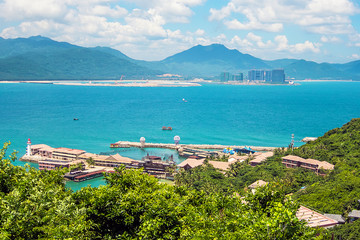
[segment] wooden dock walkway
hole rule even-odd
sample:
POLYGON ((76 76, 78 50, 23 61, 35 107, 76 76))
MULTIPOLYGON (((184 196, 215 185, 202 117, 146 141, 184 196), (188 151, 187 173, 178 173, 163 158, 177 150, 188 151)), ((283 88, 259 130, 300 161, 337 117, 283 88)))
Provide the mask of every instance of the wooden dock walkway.
MULTIPOLYGON (((228 147, 233 148, 243 148, 246 146, 230 145, 221 145, 217 144, 213 145, 207 144, 178 144, 178 145, 166 143, 145 143, 143 144, 139 142, 119 141, 110 145, 111 148, 127 148, 131 147, 142 148, 162 148, 173 149, 178 150, 181 146, 182 148, 201 149, 216 149, 221 150, 228 147)), ((247 146, 256 151, 272 151, 276 149, 276 147, 272 147, 252 146, 247 146)))

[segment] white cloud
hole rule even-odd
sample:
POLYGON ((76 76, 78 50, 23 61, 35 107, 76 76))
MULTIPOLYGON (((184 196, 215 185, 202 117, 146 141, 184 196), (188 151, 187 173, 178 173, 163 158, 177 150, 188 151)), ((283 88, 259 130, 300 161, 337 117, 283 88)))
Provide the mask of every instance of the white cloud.
POLYGON ((235 36, 231 39, 230 44, 233 46, 245 48, 246 49, 244 50, 251 51, 253 44, 254 43, 252 43, 247 39, 242 39, 238 36, 235 36))
POLYGON ((128 2, 135 3, 143 9, 147 9, 155 14, 161 15, 167 22, 176 22, 185 23, 189 21, 188 18, 193 15, 192 7, 199 5, 205 2, 205 0, 132 0, 128 2))
POLYGON ((360 59, 360 55, 358 54, 352 54, 350 57, 350 59, 352 59, 356 60, 360 59))
POLYGON ((119 0, 5 0, 0 2, 0 18, 16 24, 7 24, 1 29, 0 36, 7 38, 26 37, 37 35, 43 35, 61 41, 67 41, 78 45, 87 46, 104 45, 123 50, 122 48, 137 45, 143 52, 139 52, 133 48, 128 51, 129 55, 141 59, 162 58, 160 48, 168 46, 173 52, 181 48, 198 42, 207 43, 206 34, 203 29, 199 29, 194 32, 183 33, 179 30, 169 30, 165 26, 169 22, 186 23, 193 14, 192 7, 203 4, 206 0, 128 0, 137 7, 128 10, 120 6, 119 0))
POLYGON ((347 34, 353 34, 355 30, 351 24, 333 24, 331 25, 320 25, 308 26, 307 29, 310 32, 320 34, 332 35, 347 34))
POLYGON ((108 6, 101 5, 97 5, 87 10, 87 13, 91 15, 102 16, 106 17, 108 16, 114 18, 120 18, 125 16, 129 13, 128 12, 125 8, 121 8, 120 6, 115 6, 115 8, 112 8, 108 6))
POLYGON ((281 51, 288 50, 289 49, 288 40, 286 36, 284 35, 279 35, 275 37, 275 42, 277 43, 277 47, 276 49, 277 51, 281 51))
POLYGON ((248 40, 256 43, 257 47, 262 48, 266 48, 273 47, 273 44, 271 40, 266 41, 268 42, 263 42, 262 37, 254 34, 255 33, 249 32, 246 37, 248 40))
POLYGON ((279 35, 275 37, 275 42, 277 43, 277 47, 276 50, 279 51, 287 51, 293 53, 298 53, 309 52, 318 53, 320 52, 319 45, 317 44, 315 44, 309 41, 305 41, 304 43, 297 43, 292 45, 288 43, 288 40, 286 36, 284 35, 279 35))
MULTIPOLYGON (((192 26, 192 31, 186 31, 175 24, 180 23, 181 27, 190 26, 189 22, 194 13, 194 7, 204 4, 207 0, 125 0, 133 7, 124 9, 123 1, 109 0, 0 0, 0 21, 5 19, 0 30, 0 36, 7 38, 22 37, 37 35, 43 35, 59 41, 64 41, 83 46, 94 46, 99 45, 113 47, 132 57, 139 59, 157 60, 191 47, 197 44, 208 45, 212 43, 221 43, 225 45, 259 57, 270 56, 299 56, 304 53, 315 54, 320 53, 320 44, 313 41, 307 41, 303 40, 298 42, 289 41, 285 33, 278 33, 286 29, 287 23, 297 24, 308 31, 321 34, 318 38, 324 43, 337 42, 341 40, 333 35, 354 32, 349 16, 357 10, 349 0, 332 0, 326 1, 327 6, 322 6, 323 0, 229 0, 227 5, 219 9, 210 9, 209 21, 218 21, 229 29, 238 30, 247 30, 246 34, 237 33, 231 36, 224 32, 216 32, 216 36, 211 36, 203 29, 208 29, 206 25, 192 26), (271 32, 266 34, 268 38, 261 36, 257 30, 271 32), (270 34, 274 31, 278 37, 270 34)), ((355 46, 360 46, 360 35, 352 34, 348 45, 355 46)))
POLYGON ((206 32, 202 29, 197 29, 194 34, 198 36, 203 36, 205 33, 206 32))
POLYGON ((0 10, 1 14, 0 18, 3 18, 7 20, 15 20, 32 19, 53 18, 57 18, 63 15, 66 11, 66 5, 62 1, 54 0, 34 0, 30 1, 26 0, 4 0, 0 5, 0 10))
POLYGON ((231 12, 235 12, 235 7, 233 3, 231 2, 229 2, 228 5, 219 10, 211 8, 210 10, 210 14, 209 19, 210 21, 217 20, 222 20, 227 17, 228 17, 233 13, 231 12))
POLYGON ((306 51, 310 51, 315 53, 319 53, 320 51, 320 49, 313 43, 309 41, 305 41, 304 43, 298 43, 292 46, 290 46, 290 51, 296 53, 301 53, 306 51))
POLYGON ((355 7, 353 3, 351 1, 347 0, 311 0, 313 1, 308 1, 306 8, 309 12, 309 13, 322 14, 326 13, 339 14, 353 14, 355 11, 355 7))
POLYGON ((262 30, 272 32, 278 32, 282 30, 283 29, 283 25, 279 23, 269 24, 264 24, 259 22, 254 18, 253 18, 249 21, 251 22, 243 23, 242 23, 236 19, 229 21, 224 21, 224 23, 229 29, 240 30, 262 30))
POLYGON ((310 32, 324 34, 346 34, 354 31, 351 23, 350 16, 356 14, 360 10, 349 0, 308 0, 298 1, 276 0, 259 0, 255 1, 249 0, 231 0, 227 5, 220 9, 210 9, 209 21, 220 21, 230 29, 247 30, 260 30, 274 32, 279 32, 283 30, 283 25, 288 24, 295 24, 303 27, 310 32))
POLYGON ((321 42, 328 43, 337 43, 341 42, 341 39, 335 36, 323 36, 320 38, 321 42))

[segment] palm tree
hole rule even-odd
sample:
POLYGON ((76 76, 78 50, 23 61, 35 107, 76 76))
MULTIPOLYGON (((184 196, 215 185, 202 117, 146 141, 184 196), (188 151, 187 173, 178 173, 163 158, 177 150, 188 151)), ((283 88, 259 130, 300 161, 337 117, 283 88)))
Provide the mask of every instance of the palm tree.
POLYGON ((94 159, 92 157, 88 157, 90 158, 86 159, 86 161, 89 166, 90 167, 94 167, 95 163, 94 159))

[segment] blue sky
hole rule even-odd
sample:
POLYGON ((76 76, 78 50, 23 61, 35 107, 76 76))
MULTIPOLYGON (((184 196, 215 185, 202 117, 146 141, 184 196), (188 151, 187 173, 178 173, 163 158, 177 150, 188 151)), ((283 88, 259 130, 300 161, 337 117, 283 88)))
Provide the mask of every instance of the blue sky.
POLYGON ((267 60, 286 58, 304 59, 319 62, 333 62, 342 63, 360 59, 360 3, 356 0, 131 0, 125 0, 119 1, 107 0, 0 0, 0 36, 4 38, 26 37, 40 35, 59 41, 63 41, 82 46, 107 46, 118 50, 135 59, 152 60, 160 60, 196 45, 208 45, 214 43, 223 44, 229 48, 267 60))

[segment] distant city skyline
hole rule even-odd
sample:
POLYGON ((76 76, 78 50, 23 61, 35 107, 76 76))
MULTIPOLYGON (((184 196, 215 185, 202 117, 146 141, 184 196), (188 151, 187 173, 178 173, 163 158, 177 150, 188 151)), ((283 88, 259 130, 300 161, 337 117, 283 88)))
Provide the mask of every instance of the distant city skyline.
POLYGON ((267 60, 286 58, 302 59, 319 62, 344 63, 360 59, 360 5, 358 1, 352 0, 235 0, 214 1, 208 0, 118 0, 0 0, 0 37, 9 38, 26 37, 40 35, 59 41, 64 41, 74 44, 87 47, 104 46, 114 48, 135 59, 144 60, 160 60, 199 44, 204 45, 215 43, 222 44, 229 48, 267 60))

